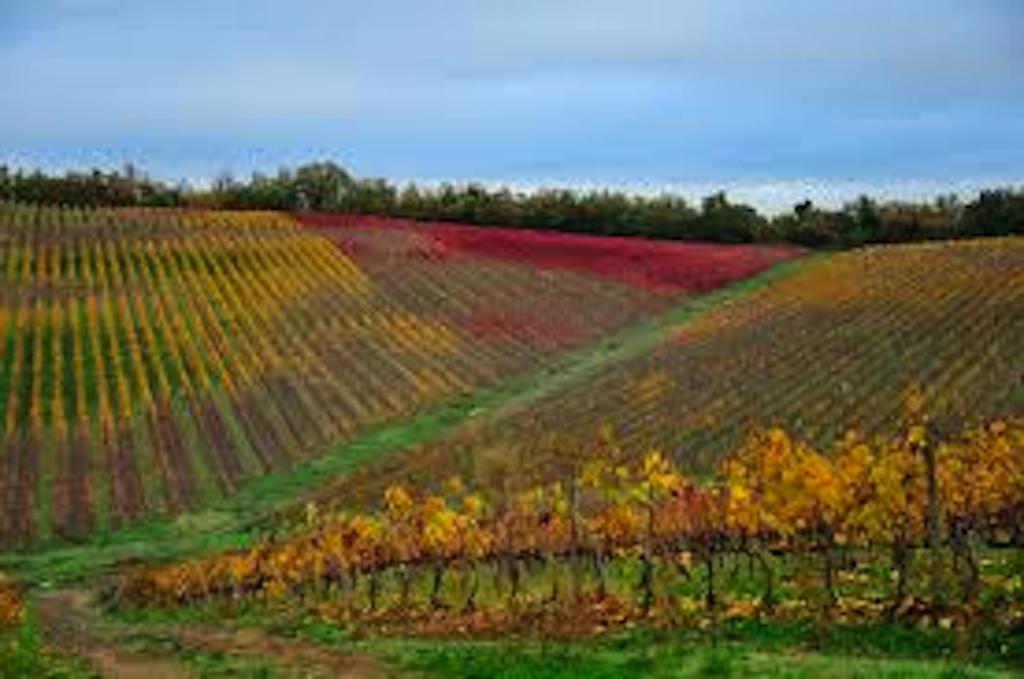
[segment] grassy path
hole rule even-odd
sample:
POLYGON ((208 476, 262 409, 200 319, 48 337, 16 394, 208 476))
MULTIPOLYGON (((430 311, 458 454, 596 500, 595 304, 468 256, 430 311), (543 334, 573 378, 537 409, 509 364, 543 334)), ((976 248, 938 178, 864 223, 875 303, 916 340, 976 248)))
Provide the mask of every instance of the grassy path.
POLYGON ((175 679, 192 676, 182 664, 172 659, 127 649, 122 643, 112 641, 115 634, 112 624, 93 611, 88 603, 90 596, 87 592, 69 591, 52 592, 38 598, 35 603, 40 625, 49 647, 83 660, 105 677, 123 677, 127 679, 175 679))
POLYGON ((756 276, 684 302, 652 320, 627 329, 586 348, 567 354, 557 366, 478 391, 408 421, 372 430, 313 459, 300 462, 287 472, 270 474, 247 481, 234 495, 214 503, 207 510, 172 518, 156 518, 113 532, 94 534, 81 544, 52 543, 39 545, 31 550, 0 555, 0 572, 7 572, 25 583, 45 589, 62 583, 90 578, 132 563, 165 560, 247 546, 266 529, 274 514, 368 460, 440 438, 464 424, 486 418, 500 418, 560 388, 582 379, 609 365, 644 353, 663 340, 669 331, 719 305, 736 299, 808 267, 828 256, 819 254, 782 263, 756 276))
POLYGON ((237 675, 242 676, 348 677, 355 679, 369 679, 394 675, 375 656, 269 634, 256 629, 237 630, 229 626, 191 625, 131 625, 105 617, 94 606, 91 593, 85 590, 68 589, 46 593, 36 599, 40 625, 50 647, 85 661, 104 677, 151 679, 176 679, 201 675, 217 670, 217 676, 237 675))

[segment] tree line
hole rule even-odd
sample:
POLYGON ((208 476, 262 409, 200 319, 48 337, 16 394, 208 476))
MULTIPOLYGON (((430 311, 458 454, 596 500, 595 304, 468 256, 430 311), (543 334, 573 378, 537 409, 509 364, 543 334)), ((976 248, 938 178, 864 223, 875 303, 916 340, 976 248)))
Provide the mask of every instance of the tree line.
POLYGON ((491 189, 477 184, 443 184, 433 189, 412 184, 401 187, 381 179, 356 178, 333 162, 316 162, 268 175, 256 173, 245 181, 223 176, 204 189, 154 180, 130 165, 119 171, 68 172, 62 175, 26 172, 0 165, 0 200, 47 205, 86 206, 136 206, 361 213, 414 219, 592 234, 735 243, 788 243, 817 248, 852 247, 869 243, 891 243, 1024 233, 1024 188, 1000 188, 983 191, 973 200, 963 201, 951 194, 929 202, 882 202, 864 196, 837 209, 827 209, 804 200, 785 213, 768 217, 750 206, 733 201, 722 191, 692 205, 678 195, 640 196, 607 190, 580 192, 555 188, 520 193, 506 188, 491 189))

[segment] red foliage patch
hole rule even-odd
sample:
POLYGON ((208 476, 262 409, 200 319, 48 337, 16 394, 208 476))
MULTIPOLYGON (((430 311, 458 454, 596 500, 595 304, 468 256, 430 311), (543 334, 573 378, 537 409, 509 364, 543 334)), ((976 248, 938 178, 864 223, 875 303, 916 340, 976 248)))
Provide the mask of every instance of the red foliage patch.
MULTIPOLYGON (((441 222, 419 222, 403 219, 356 215, 304 213, 296 216, 300 222, 313 228, 350 227, 389 229, 429 235, 433 242, 428 251, 434 256, 443 257, 460 253, 526 263, 541 268, 576 270, 647 287, 667 290, 706 291, 755 274, 776 263, 800 256, 804 252, 801 248, 783 246, 731 245, 652 240, 636 238, 584 235, 522 229, 472 226, 441 222)), ((334 237, 344 245, 346 239, 335 232, 334 237)))

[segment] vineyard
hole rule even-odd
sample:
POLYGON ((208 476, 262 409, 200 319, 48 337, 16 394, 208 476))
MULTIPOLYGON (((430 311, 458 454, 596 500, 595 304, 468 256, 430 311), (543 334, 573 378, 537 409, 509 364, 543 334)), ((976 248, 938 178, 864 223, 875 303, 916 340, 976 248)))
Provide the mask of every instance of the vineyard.
MULTIPOLYGON (((827 628, 881 625, 948 632, 959 651, 999 646, 999 658, 1024 657, 1013 631, 1024 625, 1024 381, 1024 240, 1014 237, 877 247, 811 255, 798 248, 667 243, 341 215, 142 208, 62 208, 0 203, 0 529, 5 571, 31 582, 0 581, 0 661, 38 668, 79 661, 39 652, 41 634, 87 649, 86 661, 116 668, 123 635, 246 650, 254 637, 229 640, 212 628, 183 636, 162 626, 177 616, 253 625, 268 638, 289 627, 343 637, 591 638, 636 627, 713 635, 737 622, 827 628)), ((278 639, 263 642, 333 668, 350 666, 345 651, 278 639)))
POLYGON ((578 679, 1024 679, 1024 76, 1024 0, 961 2, 554 1, 214 2, 0 0, 0 679, 578 679))
POLYGON ((441 493, 416 496, 400 485, 388 487, 380 512, 319 515, 311 508, 304 527, 295 537, 263 543, 249 550, 139 572, 125 578, 111 595, 122 605, 169 608, 215 599, 303 608, 332 622, 425 633, 504 633, 520 626, 525 616, 535 634, 554 622, 584 635, 627 620, 653 618, 672 625, 713 620, 718 615, 792 618, 826 616, 862 622, 885 617, 938 624, 941 616, 956 615, 957 625, 973 625, 979 614, 1009 625, 1024 619, 1024 588, 1005 566, 1020 557, 1024 503, 1024 422, 997 420, 938 440, 915 393, 902 434, 890 440, 846 436, 824 454, 776 428, 753 436, 719 465, 713 480, 701 481, 685 476, 660 451, 651 451, 637 464, 622 464, 617 441, 608 437, 594 443, 601 454, 574 475, 518 492, 487 497, 451 478, 441 493), (927 553, 928 570, 919 568, 927 553))
POLYGON ((1019 415, 1024 409, 1024 351, 1024 239, 993 239, 984 241, 869 248, 806 261, 795 274, 728 301, 668 331, 655 350, 609 365, 503 416, 460 431, 441 442, 364 467, 323 495, 369 505, 393 482, 411 482, 428 486, 440 476, 459 475, 489 488, 511 476, 523 484, 557 478, 591 458, 594 433, 605 429, 616 437, 628 457, 636 459, 656 447, 682 468, 697 474, 708 473, 753 430, 776 424, 817 446, 826 447, 852 429, 866 436, 897 434, 907 390, 920 384, 934 418, 949 430, 986 418, 1019 415))
POLYGON ((405 420, 452 398, 553 363, 559 353, 650 316, 710 284, 723 284, 800 253, 791 249, 743 254, 744 265, 725 275, 714 260, 689 265, 697 285, 655 290, 568 267, 538 270, 527 262, 471 254, 448 259, 422 256, 429 237, 376 224, 352 225, 340 246, 288 216, 271 213, 41 208, 7 204, 0 207, 0 448, 0 541, 11 546, 55 538, 78 539, 153 516, 196 510, 236 490, 247 478, 282 470, 379 425, 405 420))

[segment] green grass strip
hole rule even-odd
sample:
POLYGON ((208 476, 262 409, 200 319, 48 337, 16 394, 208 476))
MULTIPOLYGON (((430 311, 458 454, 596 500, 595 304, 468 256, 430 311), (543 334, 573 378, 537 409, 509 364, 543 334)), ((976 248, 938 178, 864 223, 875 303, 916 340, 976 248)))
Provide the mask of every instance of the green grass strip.
POLYGON ((463 678, 476 677, 511 678, 626 677, 776 677, 780 679, 827 677, 854 679, 868 677, 938 679, 953 677, 1014 677, 1006 660, 981 653, 981 658, 960 659, 951 654, 953 643, 931 644, 935 635, 919 634, 889 626, 837 628, 831 635, 819 634, 810 629, 784 625, 763 624, 759 630, 723 629, 717 644, 710 643, 706 634, 693 632, 663 632, 643 628, 580 642, 503 640, 499 641, 384 639, 336 644, 357 651, 376 653, 394 667, 435 677, 463 678), (875 635, 894 631, 895 639, 881 646, 874 642, 875 635))

